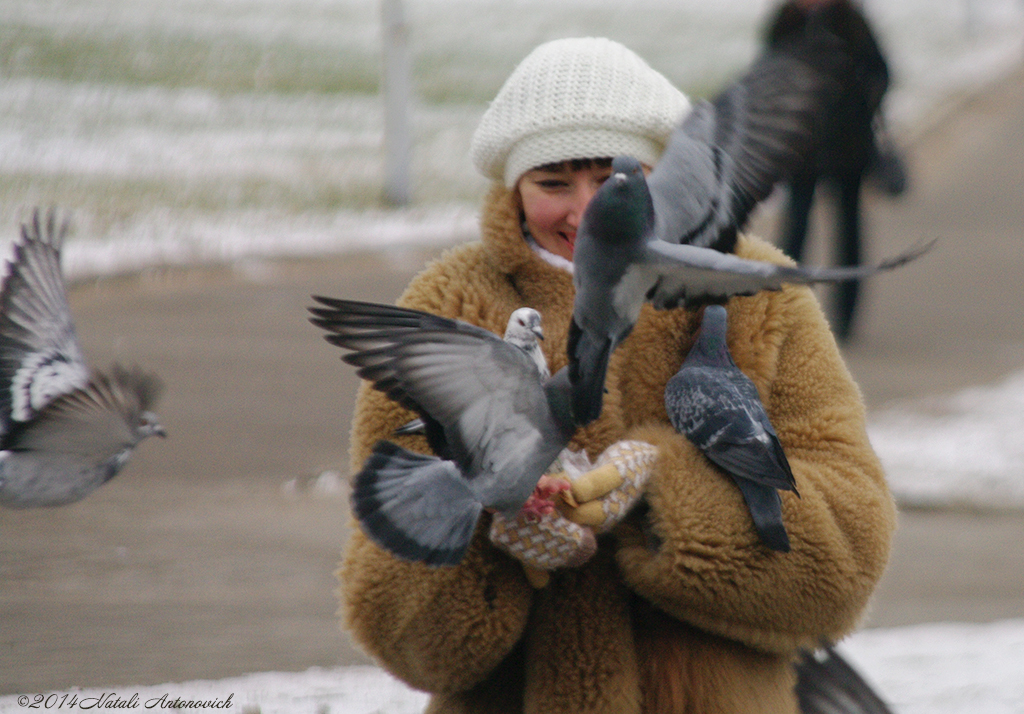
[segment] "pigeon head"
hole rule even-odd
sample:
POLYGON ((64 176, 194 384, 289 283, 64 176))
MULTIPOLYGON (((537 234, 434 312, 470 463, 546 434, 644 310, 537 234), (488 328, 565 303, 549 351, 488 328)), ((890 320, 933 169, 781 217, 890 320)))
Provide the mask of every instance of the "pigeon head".
POLYGON ((159 379, 154 375, 143 372, 137 368, 127 369, 116 364, 111 371, 111 376, 97 376, 98 381, 113 403, 117 404, 127 423, 137 443, 151 436, 157 436, 165 438, 167 434, 158 417, 152 410, 162 391, 163 387, 159 379))
POLYGON ((514 311, 509 319, 504 337, 505 341, 521 346, 531 343, 535 339, 544 340, 544 335, 539 312, 533 308, 523 307, 514 311))
POLYGON ((612 172, 595 194, 585 210, 578 233, 586 233, 599 237, 602 243, 621 243, 636 246, 637 237, 649 234, 653 227, 654 215, 653 203, 641 162, 632 157, 620 156, 613 159, 612 172))
POLYGON ((724 306, 715 304, 705 306, 699 336, 693 347, 693 352, 698 352, 708 357, 724 354, 728 356, 727 339, 727 314, 724 306))

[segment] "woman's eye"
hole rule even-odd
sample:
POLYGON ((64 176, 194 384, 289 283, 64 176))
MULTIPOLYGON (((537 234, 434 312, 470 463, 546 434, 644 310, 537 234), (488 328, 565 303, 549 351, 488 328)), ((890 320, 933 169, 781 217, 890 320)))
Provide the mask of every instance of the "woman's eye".
POLYGON ((566 181, 555 179, 550 179, 537 182, 542 188, 551 190, 563 188, 568 185, 566 181))

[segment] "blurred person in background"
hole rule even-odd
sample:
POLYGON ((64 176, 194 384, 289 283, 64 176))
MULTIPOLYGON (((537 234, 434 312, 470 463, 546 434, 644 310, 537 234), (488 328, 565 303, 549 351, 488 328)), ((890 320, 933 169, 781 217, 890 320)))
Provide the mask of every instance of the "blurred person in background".
MULTIPOLYGON (((854 265, 862 261, 861 189, 863 180, 870 175, 887 194, 899 195, 906 189, 906 175, 903 162, 886 131, 881 103, 889 85, 889 69, 885 58, 865 16, 854 0, 788 0, 780 5, 767 24, 764 43, 770 48, 805 37, 811 32, 829 32, 839 38, 851 59, 848 69, 842 76, 836 105, 822 124, 817 151, 790 180, 788 209, 780 244, 784 252, 799 262, 803 259, 811 209, 817 186, 822 185, 833 195, 835 206, 837 261, 839 265, 854 265)), ((835 303, 832 315, 834 332, 841 342, 848 342, 853 336, 860 281, 850 281, 835 287, 835 303)))
MULTIPOLYGON (((806 287, 790 287, 728 302, 731 356, 756 383, 787 454, 801 495, 782 494, 792 552, 774 552, 760 542, 738 488, 668 421, 662 394, 696 339, 701 311, 644 309, 633 333, 611 356, 601 417, 576 434, 561 462, 582 458, 581 478, 588 478, 591 459, 615 464, 621 483, 595 492, 578 510, 597 505, 601 521, 581 528, 571 507, 530 523, 484 514, 463 561, 450 568, 400 560, 371 541, 354 523, 339 572, 343 623, 367 654, 408 685, 433 693, 428 712, 764 712, 796 714, 794 663, 799 648, 840 639, 856 626, 887 561, 896 514, 881 466, 866 437, 864 406, 815 297, 806 287)), ((511 74, 477 126, 470 151, 475 167, 493 183, 482 207, 481 239, 449 250, 412 280, 398 304, 463 320, 502 334, 512 311, 528 305, 542 313, 545 351, 552 373, 567 364, 566 339, 573 308, 572 256, 581 214, 610 171, 610 158, 626 153, 653 167, 689 105, 688 99, 633 52, 608 39, 578 38, 547 42, 530 53, 511 74)), ((420 452, 429 450, 424 437, 393 435, 415 415, 364 383, 356 399, 351 450, 353 472, 359 470, 376 442, 386 439, 420 452)), ((741 235, 734 252, 745 258, 785 263, 783 253, 763 240, 741 235)))

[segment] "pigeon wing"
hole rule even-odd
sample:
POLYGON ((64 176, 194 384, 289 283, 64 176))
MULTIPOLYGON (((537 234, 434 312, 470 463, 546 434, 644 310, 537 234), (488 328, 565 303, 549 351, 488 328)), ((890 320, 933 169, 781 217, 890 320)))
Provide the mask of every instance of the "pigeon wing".
POLYGON ((780 290, 784 284, 833 283, 866 278, 877 273, 897 268, 918 258, 933 247, 935 240, 910 249, 892 258, 877 264, 830 268, 824 267, 790 266, 745 259, 711 249, 690 245, 675 245, 657 239, 648 243, 644 262, 630 269, 650 272, 653 286, 646 297, 658 309, 675 307, 682 304, 698 304, 706 302, 721 302, 735 295, 752 295, 764 290, 780 290))
POLYGON ((345 361, 358 367, 360 376, 373 382, 398 401, 413 404, 443 426, 452 457, 470 477, 483 471, 506 470, 510 462, 524 457, 531 441, 541 437, 539 419, 543 418, 547 401, 535 365, 523 352, 488 333, 485 341, 472 334, 429 330, 401 336, 392 346, 367 352, 355 352, 344 356, 345 361))
POLYGON ((715 371, 719 381, 714 391, 716 403, 714 437, 708 448, 707 455, 712 461, 731 474, 765 486, 795 491, 795 481, 781 445, 764 409, 755 385, 734 365, 715 371))
POLYGON ((327 341, 352 351, 342 359, 358 368, 358 374, 396 401, 442 425, 449 455, 469 478, 484 471, 509 470, 528 458, 535 443, 543 441, 543 432, 551 423, 550 410, 536 366, 526 354, 487 330, 463 322, 403 308, 316 297, 324 308, 311 308, 313 323, 328 331, 327 341))
MULTIPOLYGON (((308 307, 309 312, 315 316, 309 320, 322 329, 340 335, 334 343, 344 347, 341 341, 342 337, 365 340, 368 335, 383 332, 392 336, 402 331, 413 332, 430 329, 475 334, 482 339, 497 338, 493 333, 469 323, 440 316, 418 310, 388 305, 313 295, 313 299, 323 307, 308 307)), ((359 349, 369 349, 367 342, 359 342, 359 349)))
POLYGON ((773 431, 769 435, 755 416, 756 408, 749 403, 749 395, 742 394, 729 374, 720 368, 692 366, 684 368, 672 378, 666 388, 666 407, 673 425, 696 445, 708 459, 733 476, 744 478, 762 485, 793 491, 793 478, 780 446, 776 449, 772 442, 777 440, 773 431))
POLYGON ((685 243, 732 252, 737 232, 743 228, 755 206, 769 195, 777 182, 791 174, 811 154, 823 118, 836 97, 839 84, 836 76, 846 56, 833 37, 822 34, 815 42, 765 51, 742 78, 727 87, 711 102, 698 102, 674 133, 664 154, 648 180, 658 219, 657 236, 672 243, 685 243))
POLYGON ((85 387, 59 396, 46 405, 29 423, 17 423, 4 438, 4 448, 17 451, 34 451, 75 455, 91 463, 98 463, 134 445, 136 439, 132 430, 130 396, 122 393, 119 383, 97 374, 85 387))
POLYGON ((471 540, 482 507, 466 481, 452 462, 408 451, 383 440, 377 444, 361 471, 353 478, 352 507, 366 534, 379 545, 407 560, 424 562, 430 565, 455 565, 460 561, 471 540))
POLYGON ((8 276, 0 293, 0 434, 8 432, 14 422, 28 420, 53 399, 85 385, 89 375, 76 334, 68 302, 65 284, 60 265, 61 247, 68 228, 66 220, 60 223, 52 210, 45 217, 36 209, 30 222, 22 226, 20 239, 15 245, 8 276))
MULTIPOLYGON (((313 324, 329 332, 324 339, 340 347, 365 353, 363 359, 367 365, 377 362, 386 362, 389 357, 388 349, 400 335, 429 330, 475 335, 481 340, 498 339, 493 334, 472 324, 412 309, 367 302, 313 295, 320 306, 308 308, 313 317, 309 318, 313 324), (381 354, 370 355, 373 350, 383 350, 381 354)), ((416 429, 424 431, 432 451, 445 458, 454 458, 443 427, 398 385, 393 375, 378 371, 374 379, 375 387, 408 409, 420 414, 416 429)))

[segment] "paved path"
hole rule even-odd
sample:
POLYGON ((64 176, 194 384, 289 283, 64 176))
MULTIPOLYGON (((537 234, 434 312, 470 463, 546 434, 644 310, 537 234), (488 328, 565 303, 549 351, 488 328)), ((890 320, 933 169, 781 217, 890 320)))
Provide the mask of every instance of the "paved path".
MULTIPOLYGON (((46 512, 0 512, 0 694, 79 686, 143 684, 363 662, 336 625, 333 572, 344 537, 347 507, 336 479, 323 471, 345 471, 350 406, 356 383, 351 371, 303 318, 310 292, 391 301, 428 255, 413 251, 299 262, 249 262, 230 269, 151 271, 142 276, 93 282, 75 289, 71 302, 87 352, 96 363, 137 362, 162 374, 168 387, 160 410, 171 438, 144 444, 123 474, 81 504, 46 512)), ((900 203, 876 202, 869 217, 874 257, 897 252, 918 238, 941 237, 935 252, 901 273, 876 280, 869 291, 861 340, 846 352, 871 407, 991 381, 1024 365, 1024 240, 1024 77, 1021 73, 964 106, 915 145, 913 194, 900 203)), ((910 511, 904 514, 892 563, 867 624, 885 626, 937 620, 979 621, 1024 615, 1024 516, 910 511)))

